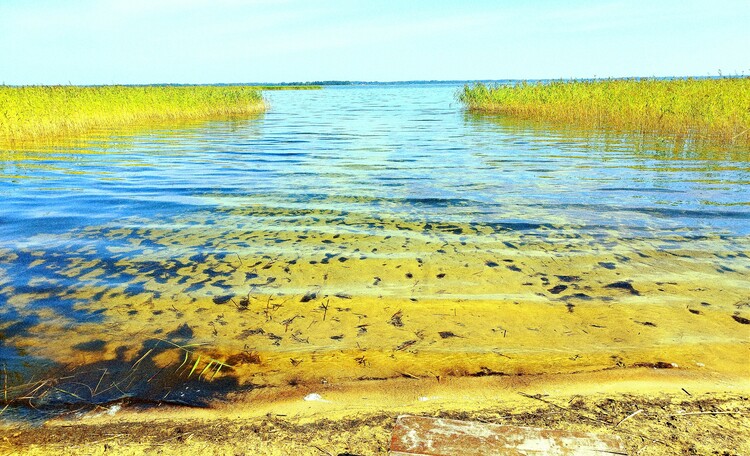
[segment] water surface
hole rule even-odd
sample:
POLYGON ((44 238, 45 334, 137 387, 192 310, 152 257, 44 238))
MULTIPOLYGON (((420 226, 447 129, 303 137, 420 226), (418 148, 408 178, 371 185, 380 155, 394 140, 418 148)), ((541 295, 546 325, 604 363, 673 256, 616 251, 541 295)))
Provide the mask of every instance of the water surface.
POLYGON ((0 353, 7 403, 51 407, 129 399, 197 403, 213 392, 247 387, 402 376, 509 375, 648 366, 724 371, 750 368, 747 319, 750 315, 750 152, 742 149, 691 144, 606 131, 593 131, 465 113, 454 100, 455 85, 331 87, 321 91, 270 91, 271 110, 260 117, 100 132, 83 140, 0 151, 0 353))

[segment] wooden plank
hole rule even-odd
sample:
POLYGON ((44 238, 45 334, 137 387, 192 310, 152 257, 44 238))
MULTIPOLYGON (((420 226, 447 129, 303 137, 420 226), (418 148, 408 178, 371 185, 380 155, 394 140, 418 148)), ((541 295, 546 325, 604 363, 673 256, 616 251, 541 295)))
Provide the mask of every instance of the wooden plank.
POLYGON ((523 455, 589 455, 593 456, 614 455, 628 455, 620 437, 587 433, 489 424, 476 422, 409 416, 400 416, 392 433, 390 448, 390 456, 453 456, 457 455, 474 456, 523 455))

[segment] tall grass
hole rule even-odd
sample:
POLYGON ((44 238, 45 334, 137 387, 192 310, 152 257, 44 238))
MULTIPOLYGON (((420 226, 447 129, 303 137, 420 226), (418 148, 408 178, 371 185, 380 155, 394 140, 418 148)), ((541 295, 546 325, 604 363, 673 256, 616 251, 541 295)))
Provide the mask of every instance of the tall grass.
POLYGON ((143 124, 158 121, 183 120, 243 116, 264 111, 266 104, 258 88, 243 86, 106 86, 89 87, 67 86, 26 86, 20 87, 0 86, 0 143, 12 143, 83 134, 95 129, 143 124))
POLYGON ((471 111, 506 114, 527 119, 536 119, 569 123, 597 127, 607 127, 628 131, 674 135, 699 140, 706 140, 730 143, 750 143, 750 78, 722 78, 718 79, 677 79, 671 80, 635 79, 582 81, 560 81, 545 83, 522 83, 515 85, 491 86, 480 84, 465 87, 456 97, 471 111))

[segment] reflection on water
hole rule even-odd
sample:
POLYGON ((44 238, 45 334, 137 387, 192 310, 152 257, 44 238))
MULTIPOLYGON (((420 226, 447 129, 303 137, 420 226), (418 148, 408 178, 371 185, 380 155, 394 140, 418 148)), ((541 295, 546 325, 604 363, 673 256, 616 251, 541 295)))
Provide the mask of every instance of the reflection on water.
POLYGON ((504 141, 519 144, 532 140, 540 148, 560 147, 605 152, 601 159, 616 158, 616 152, 621 151, 631 157, 660 160, 651 164, 661 167, 665 167, 667 160, 694 161, 691 165, 709 169, 716 165, 729 165, 733 162, 748 162, 750 157, 746 146, 719 144, 708 142, 698 143, 694 140, 687 140, 683 137, 628 134, 612 130, 584 128, 580 126, 522 119, 496 114, 491 115, 467 112, 465 116, 466 121, 479 130, 493 130, 505 135, 504 141))
POLYGON ((750 304, 747 282, 750 271, 750 155, 747 150, 719 149, 608 132, 581 131, 462 113, 452 100, 454 86, 359 87, 270 94, 273 109, 262 117, 243 121, 199 123, 125 133, 108 131, 75 143, 0 152, 0 347, 7 403, 57 408, 66 404, 103 403, 119 399, 200 403, 214 392, 254 386, 400 376, 491 375, 578 371, 649 365, 724 371, 747 369, 750 304))

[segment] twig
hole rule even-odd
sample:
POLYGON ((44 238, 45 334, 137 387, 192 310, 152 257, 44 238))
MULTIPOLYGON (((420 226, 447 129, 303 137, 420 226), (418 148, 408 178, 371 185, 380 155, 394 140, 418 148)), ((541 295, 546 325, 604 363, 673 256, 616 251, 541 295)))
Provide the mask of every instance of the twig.
POLYGON ((731 141, 733 141, 740 136, 749 131, 746 129, 741 132, 735 135, 731 138, 731 141))
POLYGON ((82 401, 86 402, 86 399, 85 399, 78 395, 74 393, 55 387, 53 387, 51 388, 62 393, 67 394, 73 397, 82 401))
POLYGON ((75 448, 90 447, 94 445, 101 444, 101 443, 120 438, 126 436, 126 434, 113 434, 106 438, 91 442, 83 443, 85 444, 79 445, 69 446, 69 444, 65 443, 56 444, 52 444, 52 446, 57 447, 64 447, 75 448))
POLYGON ((108 370, 109 369, 105 368, 103 369, 103 373, 98 382, 96 386, 93 391, 92 396, 95 396, 102 381, 107 374, 108 370))
POLYGON ((689 412, 667 415, 670 417, 675 417, 693 415, 708 415, 729 414, 739 414, 741 415, 747 412, 735 411, 716 411, 714 412, 689 412))
POLYGON ((155 348, 151 348, 140 358, 131 366, 131 370, 136 368, 154 349, 155 348))
POLYGON ((409 373, 407 372, 399 371, 395 371, 398 373, 402 376, 407 378, 414 379, 419 379, 421 378, 417 376, 409 373))
POLYGON ((617 427, 624 422, 630 419, 643 412, 643 410, 642 409, 638 409, 638 410, 632 413, 618 422, 614 427, 615 428, 617 427))
POLYGON ((311 446, 323 453, 327 454, 329 456, 333 456, 333 454, 315 445, 311 446))
POLYGON ((564 407, 542 398, 541 395, 532 395, 522 392, 517 393, 528 398, 537 400, 557 408, 567 412, 573 413, 585 419, 599 423, 608 424, 603 420, 596 418, 594 418, 580 412, 564 407))
POLYGON ((17 398, 17 399, 24 400, 28 399, 29 400, 34 398, 34 394, 46 385, 46 384, 51 381, 49 379, 44 381, 37 384, 37 386, 23 396, 17 398))
POLYGON ((148 443, 148 445, 153 446, 162 446, 171 441, 177 439, 185 438, 189 438, 195 434, 192 432, 184 432, 179 434, 161 441, 160 442, 156 442, 148 443), (189 436, 187 437, 184 436, 189 436))

